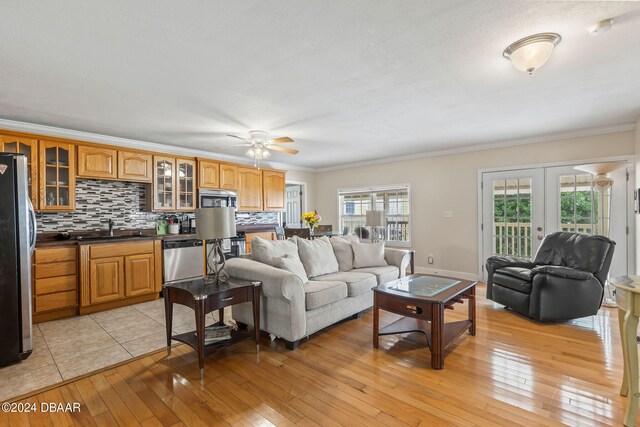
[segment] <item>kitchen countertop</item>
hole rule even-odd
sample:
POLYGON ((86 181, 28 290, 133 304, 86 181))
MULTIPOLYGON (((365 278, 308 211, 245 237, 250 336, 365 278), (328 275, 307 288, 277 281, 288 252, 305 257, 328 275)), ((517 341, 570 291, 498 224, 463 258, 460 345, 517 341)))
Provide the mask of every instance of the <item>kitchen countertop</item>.
MULTIPOLYGON (((53 247, 74 245, 93 244, 113 243, 163 239, 164 240, 187 239, 195 239, 196 234, 175 234, 157 235, 154 229, 146 229, 144 230, 114 230, 114 235, 117 238, 103 238, 107 235, 107 231, 102 231, 70 233, 72 238, 65 240, 59 240, 55 237, 61 233, 38 233, 35 247, 53 247)), ((238 231, 243 231, 247 233, 266 231, 273 231, 277 224, 252 224, 250 225, 240 225, 236 227, 238 231)))

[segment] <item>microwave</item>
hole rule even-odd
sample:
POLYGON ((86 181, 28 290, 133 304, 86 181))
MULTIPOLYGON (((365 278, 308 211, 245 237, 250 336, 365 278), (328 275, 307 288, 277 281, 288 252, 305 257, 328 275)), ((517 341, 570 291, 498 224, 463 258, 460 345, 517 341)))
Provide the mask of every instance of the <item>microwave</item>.
POLYGON ((221 190, 215 190, 199 189, 199 201, 198 208, 219 207, 232 207, 237 208, 237 193, 233 191, 221 190))

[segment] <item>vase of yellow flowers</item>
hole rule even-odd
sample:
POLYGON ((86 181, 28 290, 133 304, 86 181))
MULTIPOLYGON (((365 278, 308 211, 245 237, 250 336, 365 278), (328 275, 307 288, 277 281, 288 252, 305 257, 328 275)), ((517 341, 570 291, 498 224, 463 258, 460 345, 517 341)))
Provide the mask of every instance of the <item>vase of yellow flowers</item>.
POLYGON ((301 216, 302 220, 304 220, 309 228, 312 234, 314 229, 321 219, 320 215, 315 211, 311 211, 309 212, 303 213, 301 216))

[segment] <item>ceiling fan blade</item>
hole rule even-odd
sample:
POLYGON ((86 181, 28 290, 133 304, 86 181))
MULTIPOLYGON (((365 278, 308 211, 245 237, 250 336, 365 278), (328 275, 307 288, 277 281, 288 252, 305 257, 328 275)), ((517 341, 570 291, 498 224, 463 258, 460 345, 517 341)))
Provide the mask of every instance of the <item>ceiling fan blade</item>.
POLYGON ((271 145, 273 146, 268 147, 269 150, 273 150, 287 153, 292 154, 297 154, 298 152, 298 150, 287 148, 286 147, 271 145))
POLYGON ((289 137, 280 137, 282 138, 277 138, 267 141, 270 143, 290 143, 295 141, 289 137))
POLYGON ((249 141, 248 139, 240 137, 240 136, 229 134, 227 134, 227 136, 239 139, 245 141, 249 141))

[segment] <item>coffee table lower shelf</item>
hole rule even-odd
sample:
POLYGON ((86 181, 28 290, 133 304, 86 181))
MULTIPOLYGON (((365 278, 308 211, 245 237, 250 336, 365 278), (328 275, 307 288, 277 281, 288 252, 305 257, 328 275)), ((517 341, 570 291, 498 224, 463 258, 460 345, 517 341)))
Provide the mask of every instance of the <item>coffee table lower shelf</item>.
MULTIPOLYGON (((425 335, 429 347, 432 351, 432 335, 430 322, 420 319, 408 317, 404 317, 380 329, 378 335, 388 335, 409 333, 414 332, 418 332, 425 335)), ((450 343, 454 341, 464 333, 471 327, 472 322, 467 320, 445 323, 443 327, 443 349, 445 349, 450 343)))

